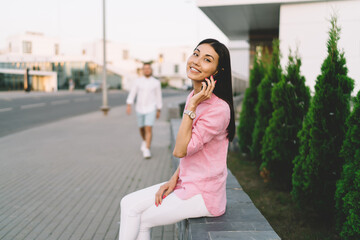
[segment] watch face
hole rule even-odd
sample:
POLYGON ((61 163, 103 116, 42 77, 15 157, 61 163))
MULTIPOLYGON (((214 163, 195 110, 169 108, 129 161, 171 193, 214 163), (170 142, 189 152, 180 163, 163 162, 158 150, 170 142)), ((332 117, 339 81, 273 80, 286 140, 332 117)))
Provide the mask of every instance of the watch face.
POLYGON ((194 112, 193 111, 190 115, 191 119, 195 119, 196 116, 194 112))

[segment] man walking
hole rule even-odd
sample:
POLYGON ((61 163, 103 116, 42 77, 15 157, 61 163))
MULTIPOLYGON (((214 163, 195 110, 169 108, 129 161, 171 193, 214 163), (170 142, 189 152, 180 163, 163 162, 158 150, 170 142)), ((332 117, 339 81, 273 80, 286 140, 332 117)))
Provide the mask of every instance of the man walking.
POLYGON ((127 105, 127 114, 131 115, 132 105, 136 96, 136 112, 138 125, 140 129, 140 134, 142 138, 141 150, 145 159, 148 159, 152 156, 150 151, 152 136, 152 127, 155 121, 155 117, 158 119, 160 116, 160 112, 162 107, 162 103, 161 86, 160 81, 153 77, 152 76, 152 69, 150 63, 144 63, 142 68, 144 76, 138 79, 134 83, 126 101, 127 105))

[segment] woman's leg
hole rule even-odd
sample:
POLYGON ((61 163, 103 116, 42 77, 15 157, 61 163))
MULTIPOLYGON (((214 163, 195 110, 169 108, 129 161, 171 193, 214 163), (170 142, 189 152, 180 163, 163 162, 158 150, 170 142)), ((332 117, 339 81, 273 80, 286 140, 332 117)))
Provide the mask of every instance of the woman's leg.
POLYGON ((201 194, 196 195, 189 199, 183 200, 179 198, 173 192, 163 200, 162 204, 157 207, 154 204, 144 211, 141 216, 139 234, 137 240, 150 240, 150 229, 155 226, 173 224, 187 218, 193 218, 207 216, 212 216, 208 211, 206 207, 203 199, 201 194))
MULTIPOLYGON (((143 212, 152 206, 156 207, 155 206, 155 194, 163 183, 161 183, 156 185, 131 193, 125 196, 121 201, 121 216, 119 236, 119 240, 135 240, 138 235, 140 227, 141 216, 143 212)), ((150 231, 149 233, 150 237, 150 231)))
POLYGON ((121 200, 121 220, 120 225, 119 240, 150 240, 150 229, 155 226, 172 224, 187 218, 192 218, 206 216, 212 216, 207 209, 200 193, 189 199, 183 200, 177 197, 176 194, 172 193, 163 200, 162 204, 157 207, 155 205, 155 194, 163 183, 161 183, 145 189, 143 189, 127 195, 121 200))

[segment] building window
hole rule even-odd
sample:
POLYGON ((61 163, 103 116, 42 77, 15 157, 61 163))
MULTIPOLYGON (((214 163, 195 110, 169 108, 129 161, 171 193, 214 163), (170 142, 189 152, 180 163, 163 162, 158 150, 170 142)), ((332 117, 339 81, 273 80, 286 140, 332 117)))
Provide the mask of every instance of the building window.
POLYGON ((12 46, 10 41, 9 46, 9 52, 12 52, 12 46))
POLYGON ((123 50, 123 60, 127 60, 129 58, 129 54, 128 50, 123 50))
POLYGON ((177 64, 175 65, 174 66, 174 72, 177 73, 179 72, 179 65, 177 64))
POLYGON ((23 53, 30 53, 31 55, 32 51, 32 43, 29 41, 23 41, 23 53))
POLYGON ((59 44, 55 44, 55 55, 59 55, 59 44))

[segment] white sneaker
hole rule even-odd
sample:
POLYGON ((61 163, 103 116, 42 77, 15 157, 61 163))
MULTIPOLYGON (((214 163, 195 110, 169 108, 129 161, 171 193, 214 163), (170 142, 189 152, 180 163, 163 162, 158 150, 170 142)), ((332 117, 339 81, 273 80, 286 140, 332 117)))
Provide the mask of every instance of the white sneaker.
POLYGON ((146 141, 142 141, 141 148, 140 148, 143 153, 146 148, 146 141))
POLYGON ((146 149, 143 151, 143 156, 146 160, 147 159, 151 158, 151 153, 149 149, 148 148, 144 148, 146 149))

